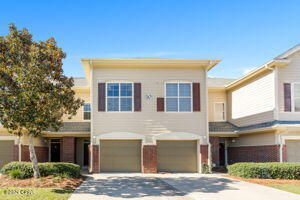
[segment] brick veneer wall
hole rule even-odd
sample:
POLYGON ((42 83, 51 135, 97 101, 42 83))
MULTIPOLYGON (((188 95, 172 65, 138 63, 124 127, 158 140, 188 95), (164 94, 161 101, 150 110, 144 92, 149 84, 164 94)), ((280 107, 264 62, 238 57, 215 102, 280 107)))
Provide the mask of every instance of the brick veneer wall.
POLYGON ((62 162, 76 163, 75 162, 75 138, 73 137, 63 137, 62 140, 62 162))
MULTIPOLYGON (((43 147, 35 146, 35 151, 38 162, 48 162, 49 158, 49 148, 47 147, 43 147)), ((24 161, 28 162, 30 161, 30 157, 29 146, 27 145, 22 145, 21 148, 21 160, 24 161)), ((18 147, 16 144, 15 151, 18 151, 18 147)), ((14 154, 14 159, 15 159, 15 152, 14 154)), ((18 152, 16 155, 17 156, 18 156, 18 152)), ((18 158, 16 159, 17 161, 18 159, 18 158)))
POLYGON ((99 167, 100 167, 99 164, 100 164, 99 161, 99 145, 90 145, 90 158, 93 158, 91 159, 90 160, 90 167, 89 171, 92 173, 98 173, 100 172, 99 167))
POLYGON ((219 157, 219 137, 209 137, 210 142, 211 146, 211 155, 212 163, 216 165, 217 166, 219 166, 219 160, 220 162, 219 157))
POLYGON ((157 173, 157 146, 155 145, 144 145, 143 148, 143 172, 146 173, 157 173))
POLYGON ((280 145, 267 145, 263 146, 253 146, 233 147, 228 147, 228 163, 231 164, 238 162, 279 162, 280 160, 280 145))
POLYGON ((282 154, 282 160, 283 162, 287 162, 287 152, 286 145, 283 145, 282 154))
POLYGON ((19 146, 18 145, 14 145, 13 154, 13 160, 15 161, 19 161, 19 146))
POLYGON ((202 163, 208 163, 208 145, 200 145, 200 154, 202 163))

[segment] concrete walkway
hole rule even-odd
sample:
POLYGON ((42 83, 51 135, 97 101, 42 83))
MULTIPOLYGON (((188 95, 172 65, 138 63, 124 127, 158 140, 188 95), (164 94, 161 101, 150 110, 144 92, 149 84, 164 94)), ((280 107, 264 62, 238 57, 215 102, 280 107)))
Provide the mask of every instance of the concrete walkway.
POLYGON ((146 174, 134 173, 122 174, 113 173, 109 174, 97 174, 89 175, 88 179, 73 193, 69 200, 97 200, 128 199, 133 200, 137 199, 146 200, 190 200, 194 199, 205 200, 268 200, 300 200, 300 195, 294 194, 268 187, 250 183, 225 178, 219 175, 184 174, 146 174))

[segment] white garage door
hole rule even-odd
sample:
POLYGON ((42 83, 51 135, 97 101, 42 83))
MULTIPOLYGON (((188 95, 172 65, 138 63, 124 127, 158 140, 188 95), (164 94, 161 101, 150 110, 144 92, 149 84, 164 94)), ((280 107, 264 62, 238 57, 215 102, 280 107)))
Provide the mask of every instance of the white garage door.
POLYGON ((287 157, 287 162, 300 162, 300 140, 287 140, 285 141, 286 145, 287 157))
POLYGON ((12 161, 13 161, 13 155, 14 141, 1 141, 0 139, 0 169, 6 164, 12 161))

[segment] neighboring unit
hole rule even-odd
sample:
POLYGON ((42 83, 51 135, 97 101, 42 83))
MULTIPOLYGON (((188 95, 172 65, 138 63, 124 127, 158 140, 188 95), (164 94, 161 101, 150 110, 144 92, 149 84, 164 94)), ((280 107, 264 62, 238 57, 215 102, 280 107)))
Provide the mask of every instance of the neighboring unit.
POLYGON ((216 122, 215 118, 210 118, 210 141, 212 145, 212 161, 215 167, 238 162, 300 162, 300 52, 300 45, 298 45, 249 73, 241 78, 225 84, 219 88, 209 87, 209 104, 221 101, 215 98, 222 96, 225 103, 226 101, 226 120, 223 122, 216 122))

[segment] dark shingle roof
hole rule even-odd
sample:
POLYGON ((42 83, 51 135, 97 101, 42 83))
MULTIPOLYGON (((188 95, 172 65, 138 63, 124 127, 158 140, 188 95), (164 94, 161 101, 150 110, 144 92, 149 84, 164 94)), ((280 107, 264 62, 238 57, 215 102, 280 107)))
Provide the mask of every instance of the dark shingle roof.
POLYGON ((209 131, 212 132, 233 132, 237 130, 237 127, 232 124, 228 122, 209 122, 209 131))
POLYGON ((238 127, 228 122, 209 122, 209 131, 212 132, 229 132, 240 131, 244 131, 256 129, 263 128, 271 127, 275 125, 284 125, 295 124, 299 124, 300 126, 300 121, 281 121, 275 120, 275 121, 263 123, 246 126, 240 127, 238 127))

